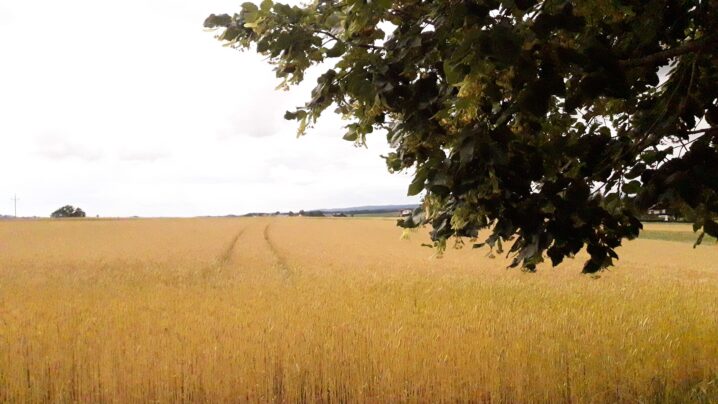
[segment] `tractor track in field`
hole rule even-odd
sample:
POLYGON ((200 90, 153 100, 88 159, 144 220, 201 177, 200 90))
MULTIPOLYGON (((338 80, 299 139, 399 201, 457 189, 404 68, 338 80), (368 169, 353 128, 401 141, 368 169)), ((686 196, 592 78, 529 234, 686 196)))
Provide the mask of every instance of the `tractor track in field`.
POLYGON ((279 252, 275 244, 272 240, 270 235, 270 231, 271 223, 268 223, 265 227, 263 233, 265 242, 267 243, 268 247, 274 258, 275 262, 281 273, 284 278, 287 279, 291 278, 294 274, 294 272, 289 265, 286 258, 283 254, 279 252))
POLYGON ((220 267, 222 267, 231 263, 233 254, 239 239, 243 234, 246 228, 241 228, 235 235, 228 244, 224 251, 219 255, 217 260, 220 267))
POLYGON ((245 232, 246 228, 242 228, 232 237, 226 247, 221 251, 219 255, 215 257, 214 261, 203 267, 198 271, 198 275, 205 279, 212 279, 223 273, 227 266, 229 266, 232 262, 232 257, 239 239, 245 232))

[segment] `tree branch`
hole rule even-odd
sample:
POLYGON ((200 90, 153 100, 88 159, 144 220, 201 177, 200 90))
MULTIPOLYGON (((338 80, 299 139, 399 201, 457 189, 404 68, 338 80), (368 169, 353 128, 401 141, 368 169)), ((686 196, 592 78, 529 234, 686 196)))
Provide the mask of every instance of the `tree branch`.
POLYGON ((627 59, 619 61, 619 64, 624 67, 634 67, 655 64, 684 54, 697 52, 704 48, 707 45, 715 41, 717 37, 711 36, 706 36, 699 39, 687 42, 679 46, 654 53, 643 57, 627 59))
POLYGON ((332 39, 338 42, 342 42, 348 45, 368 49, 380 50, 384 49, 383 47, 369 44, 359 44, 349 41, 345 41, 330 32, 325 30, 315 29, 314 32, 327 36, 332 39))
POLYGON ((685 134, 692 135, 690 134, 695 134, 707 132, 716 129, 718 129, 718 127, 711 127, 707 128, 695 130, 685 132, 685 134))

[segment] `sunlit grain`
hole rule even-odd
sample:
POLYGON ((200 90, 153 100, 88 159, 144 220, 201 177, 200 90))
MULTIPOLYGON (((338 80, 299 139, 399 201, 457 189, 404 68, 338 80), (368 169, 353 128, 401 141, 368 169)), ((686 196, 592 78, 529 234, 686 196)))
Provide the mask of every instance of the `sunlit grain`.
POLYGON ((642 402, 718 400, 718 247, 712 244, 693 249, 690 243, 649 240, 632 241, 622 248, 620 265, 596 279, 580 275, 581 258, 555 269, 544 266, 536 275, 505 269, 507 260, 486 258, 486 251, 466 249, 448 252, 443 259, 431 259, 432 251, 419 245, 426 240, 422 230, 404 242, 391 219, 355 219, 256 218, 230 219, 0 222, 0 402, 144 402, 313 401, 409 402, 642 402))

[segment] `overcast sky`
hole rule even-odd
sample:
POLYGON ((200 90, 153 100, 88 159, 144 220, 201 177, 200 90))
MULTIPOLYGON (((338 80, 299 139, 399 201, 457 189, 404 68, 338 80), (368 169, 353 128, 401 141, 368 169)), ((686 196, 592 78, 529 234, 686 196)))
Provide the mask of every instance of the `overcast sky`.
POLYGON ((278 82, 271 67, 258 55, 222 47, 201 25, 208 14, 238 11, 240 2, 224 0, 127 0, 114 2, 91 0, 1 0, 0 9, 0 214, 12 214, 12 196, 17 192, 19 216, 46 216, 65 203, 80 206, 91 216, 190 216, 415 202, 406 196, 409 175, 389 175, 380 156, 388 151, 384 135, 374 134, 365 150, 341 139, 343 122, 331 114, 304 138, 296 139, 296 125, 282 118, 285 111, 302 104, 309 94, 313 81, 291 92, 275 91, 278 82))

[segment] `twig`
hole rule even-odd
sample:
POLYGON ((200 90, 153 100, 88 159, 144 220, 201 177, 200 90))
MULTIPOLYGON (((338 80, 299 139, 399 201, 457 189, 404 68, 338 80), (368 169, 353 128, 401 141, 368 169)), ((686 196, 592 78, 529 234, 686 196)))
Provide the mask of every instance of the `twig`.
POLYGON ((383 47, 370 44, 359 44, 352 42, 343 40, 330 32, 325 30, 319 30, 315 29, 314 32, 316 33, 325 35, 336 41, 344 43, 348 45, 354 46, 367 49, 384 50, 383 47))
POLYGON ((681 55, 700 51, 707 45, 716 40, 715 36, 705 36, 705 37, 695 40, 687 42, 677 47, 657 52, 643 57, 627 59, 619 61, 619 64, 624 67, 634 67, 655 64, 681 55))
POLYGON ((705 129, 699 129, 685 132, 683 133, 688 135, 701 133, 708 132, 715 129, 716 130, 718 130, 718 127, 712 126, 714 127, 703 128, 705 129))

